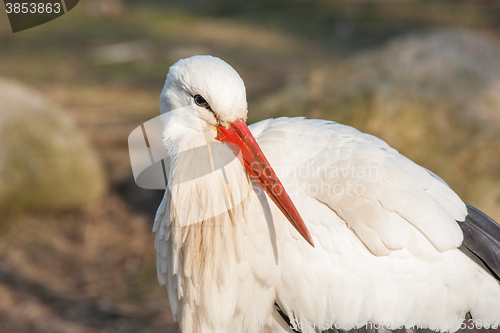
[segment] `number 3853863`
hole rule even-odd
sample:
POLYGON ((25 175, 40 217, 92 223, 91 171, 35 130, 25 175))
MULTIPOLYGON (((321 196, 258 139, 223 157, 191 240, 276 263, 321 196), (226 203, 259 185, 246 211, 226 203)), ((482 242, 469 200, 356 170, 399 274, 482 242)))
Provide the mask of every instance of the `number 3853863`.
POLYGON ((29 3, 5 3, 7 14, 15 13, 16 14, 29 14, 29 13, 33 14, 38 13, 40 14, 45 13, 49 14, 52 13, 56 13, 56 14, 61 12, 61 3, 40 3, 33 2, 29 3))

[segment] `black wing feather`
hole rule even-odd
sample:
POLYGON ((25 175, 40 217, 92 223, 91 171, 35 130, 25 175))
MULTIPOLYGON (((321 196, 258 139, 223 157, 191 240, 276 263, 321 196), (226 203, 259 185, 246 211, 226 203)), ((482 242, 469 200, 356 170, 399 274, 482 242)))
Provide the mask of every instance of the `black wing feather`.
POLYGON ((467 205, 468 214, 463 222, 458 222, 464 235, 464 240, 460 249, 473 260, 500 281, 500 225, 492 219, 471 205, 467 205))

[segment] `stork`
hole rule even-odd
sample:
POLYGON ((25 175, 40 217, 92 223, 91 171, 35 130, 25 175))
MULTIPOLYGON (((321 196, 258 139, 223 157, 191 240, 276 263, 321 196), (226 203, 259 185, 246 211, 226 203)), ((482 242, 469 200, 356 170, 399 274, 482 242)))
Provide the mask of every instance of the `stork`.
POLYGON ((475 325, 495 328, 500 322, 500 226, 476 209, 465 204, 441 178, 403 156, 380 139, 332 121, 291 118, 268 119, 246 127, 247 107, 245 85, 237 72, 221 59, 209 56, 195 56, 177 62, 170 68, 160 99, 165 149, 173 156, 166 167, 169 185, 157 212, 154 226, 159 284, 166 284, 171 310, 183 333, 240 332, 319 332, 328 328, 349 330, 373 323, 388 329, 416 327, 452 332, 472 323, 462 321, 469 312, 475 325), (214 167, 214 157, 229 154, 235 159, 218 169, 214 167), (199 147, 207 147, 209 154, 182 154, 199 147), (200 170, 207 168, 214 171, 205 177, 200 170))

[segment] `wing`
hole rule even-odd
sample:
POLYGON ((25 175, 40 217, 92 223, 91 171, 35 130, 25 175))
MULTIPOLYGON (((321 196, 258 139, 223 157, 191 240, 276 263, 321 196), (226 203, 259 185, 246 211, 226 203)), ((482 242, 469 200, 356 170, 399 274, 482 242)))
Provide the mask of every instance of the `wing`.
POLYGON ((259 143, 267 148, 279 144, 274 138, 285 138, 289 146, 273 150, 271 164, 297 166, 298 172, 280 170, 284 178, 302 191, 299 195, 311 197, 326 205, 338 215, 356 234, 363 243, 374 255, 383 256, 404 248, 425 260, 433 260, 431 251, 427 251, 429 244, 440 252, 455 249, 462 244, 463 237, 462 232, 456 221, 464 221, 467 214, 466 206, 456 194, 437 176, 403 156, 376 137, 362 133, 350 127, 330 122, 299 119, 295 120, 288 119, 269 122, 262 128, 257 127, 256 131, 260 138, 259 143), (275 157, 278 150, 284 151, 283 155, 275 157), (290 155, 290 146, 294 147, 295 153, 290 155))
MULTIPOLYGON (((276 119, 262 122, 250 127, 261 147, 292 198, 315 240, 316 248, 310 248, 284 218, 279 221, 279 212, 273 215, 279 245, 281 278, 277 290, 276 302, 293 323, 345 323, 349 328, 362 326, 368 322, 387 322, 401 324, 421 323, 425 329, 439 319, 439 329, 447 330, 446 322, 460 323, 469 310, 475 319, 500 319, 500 285, 489 274, 458 250, 464 236, 457 221, 466 221, 467 208, 458 196, 436 175, 406 158, 380 140, 349 127, 326 121, 299 119, 276 119)), ((482 253, 476 252, 482 259, 487 258, 482 253)), ((301 331, 317 332, 314 328, 301 331)))

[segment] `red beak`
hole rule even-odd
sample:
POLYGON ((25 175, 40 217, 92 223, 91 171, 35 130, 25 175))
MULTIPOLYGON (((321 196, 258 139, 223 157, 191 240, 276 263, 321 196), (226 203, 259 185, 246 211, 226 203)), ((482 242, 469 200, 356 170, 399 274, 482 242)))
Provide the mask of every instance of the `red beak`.
POLYGON ((243 160, 241 160, 245 168, 250 175, 268 195, 296 229, 304 238, 308 243, 314 247, 314 243, 308 229, 286 191, 248 128, 242 119, 237 119, 226 128, 222 126, 217 126, 218 132, 216 139, 227 144, 238 157, 241 153, 243 160))

